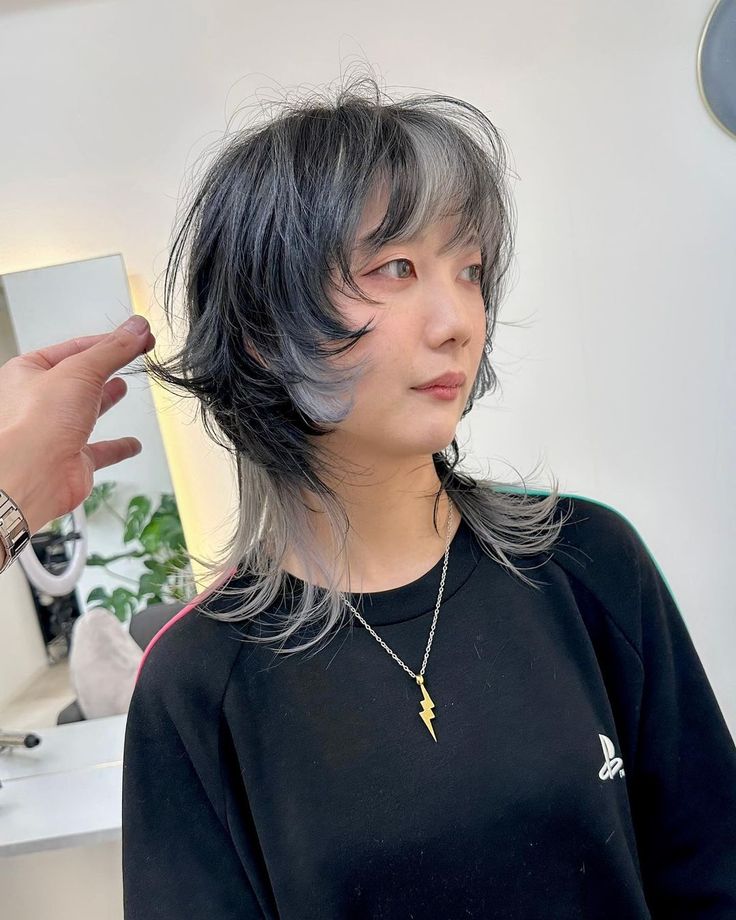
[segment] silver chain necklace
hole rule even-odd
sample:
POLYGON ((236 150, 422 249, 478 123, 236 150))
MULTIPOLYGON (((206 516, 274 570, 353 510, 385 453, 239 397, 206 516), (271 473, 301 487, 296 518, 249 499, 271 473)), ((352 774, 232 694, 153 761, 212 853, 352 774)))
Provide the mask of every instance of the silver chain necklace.
POLYGON ((449 555, 451 526, 452 520, 452 502, 450 502, 448 517, 446 550, 444 556, 444 561, 436 607, 422 666, 419 674, 415 674, 386 644, 374 631, 352 604, 345 599, 345 604, 349 607, 364 626, 382 646, 420 686, 423 696, 419 715, 436 742, 437 740, 431 722, 435 717, 433 710, 435 705, 428 693, 424 681, 424 674, 432 642, 442 597, 445 581, 449 555))

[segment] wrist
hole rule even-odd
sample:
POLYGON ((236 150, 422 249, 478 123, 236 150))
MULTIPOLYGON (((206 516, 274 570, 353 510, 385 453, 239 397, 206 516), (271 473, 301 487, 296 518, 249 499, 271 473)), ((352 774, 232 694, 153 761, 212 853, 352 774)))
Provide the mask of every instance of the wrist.
MULTIPOLYGON (((19 447, 24 441, 11 429, 1 429, 0 434, 0 487, 18 507, 25 518, 32 536, 47 523, 43 508, 39 507, 38 500, 39 489, 34 485, 34 476, 37 472, 19 447)), ((5 553, 4 549, 0 543, 0 552, 5 553)))

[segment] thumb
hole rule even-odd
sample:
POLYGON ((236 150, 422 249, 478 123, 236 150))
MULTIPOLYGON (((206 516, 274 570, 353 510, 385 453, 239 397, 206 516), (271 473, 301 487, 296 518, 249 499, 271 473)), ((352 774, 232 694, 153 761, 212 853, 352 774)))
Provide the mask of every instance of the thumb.
POLYGON ((89 346, 75 356, 77 361, 83 362, 87 367, 92 369, 102 382, 133 360, 137 356, 151 347, 151 335, 148 321, 142 315, 133 315, 111 332, 100 337, 94 337, 89 346))
POLYGON ((116 331, 124 332, 126 334, 131 334, 135 336, 141 336, 149 331, 149 325, 147 320, 142 315, 134 314, 125 321, 116 331))

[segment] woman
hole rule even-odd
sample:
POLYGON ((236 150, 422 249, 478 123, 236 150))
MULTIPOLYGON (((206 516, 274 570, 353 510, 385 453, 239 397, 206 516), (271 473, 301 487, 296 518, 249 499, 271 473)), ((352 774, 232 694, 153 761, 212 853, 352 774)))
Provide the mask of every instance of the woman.
POLYGON ((189 326, 183 350, 165 366, 143 358, 157 377, 198 397, 211 434, 234 454, 241 496, 233 536, 212 570, 214 587, 188 605, 154 638, 141 665, 127 726, 123 800, 123 864, 126 918, 224 918, 695 917, 736 917, 736 750, 672 595, 635 529, 615 511, 591 500, 514 491, 457 472, 456 424, 497 381, 489 357, 503 281, 511 255, 511 214, 500 135, 477 108, 444 96, 389 102, 368 78, 330 98, 290 104, 275 118, 239 133, 210 165, 183 217, 166 273, 168 314, 181 276, 189 326), (444 375, 454 388, 425 388, 444 375))
POLYGON ((511 205, 505 185, 503 144, 489 120, 473 106, 444 96, 387 102, 369 78, 328 99, 309 99, 235 136, 208 168, 181 222, 167 270, 165 304, 170 317, 180 274, 188 323, 184 347, 167 365, 143 357, 151 374, 198 397, 208 430, 235 458, 240 492, 234 532, 221 559, 210 565, 215 585, 177 614, 149 645, 139 671, 127 723, 123 795, 123 867, 126 918, 499 918, 723 917, 736 915, 736 749, 674 600, 636 530, 612 508, 583 498, 514 490, 457 471, 456 424, 497 381, 488 355, 511 254, 511 205), (452 387, 426 389, 438 376, 452 387))

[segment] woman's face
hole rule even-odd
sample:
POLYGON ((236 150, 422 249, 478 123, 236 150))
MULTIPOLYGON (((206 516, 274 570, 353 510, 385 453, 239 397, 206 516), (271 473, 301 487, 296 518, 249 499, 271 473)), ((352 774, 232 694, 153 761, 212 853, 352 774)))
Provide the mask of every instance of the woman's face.
MULTIPOLYGON (((436 254, 451 236, 452 222, 432 224, 425 236, 410 243, 390 244, 368 262, 357 250, 353 256, 353 270, 356 281, 371 298, 382 303, 373 306, 351 298, 345 289, 334 295, 336 304, 351 327, 357 328, 372 320, 375 327, 352 349, 334 360, 341 366, 369 356, 363 377, 356 384, 354 409, 328 438, 332 449, 353 456, 357 462, 424 458, 450 445, 476 376, 485 345, 486 313, 480 286, 481 251, 478 246, 442 256, 436 254), (465 379, 452 398, 446 400, 414 389, 449 371, 464 373, 465 379)), ((378 224, 385 210, 383 202, 375 201, 364 213, 357 237, 359 241, 378 224)))

